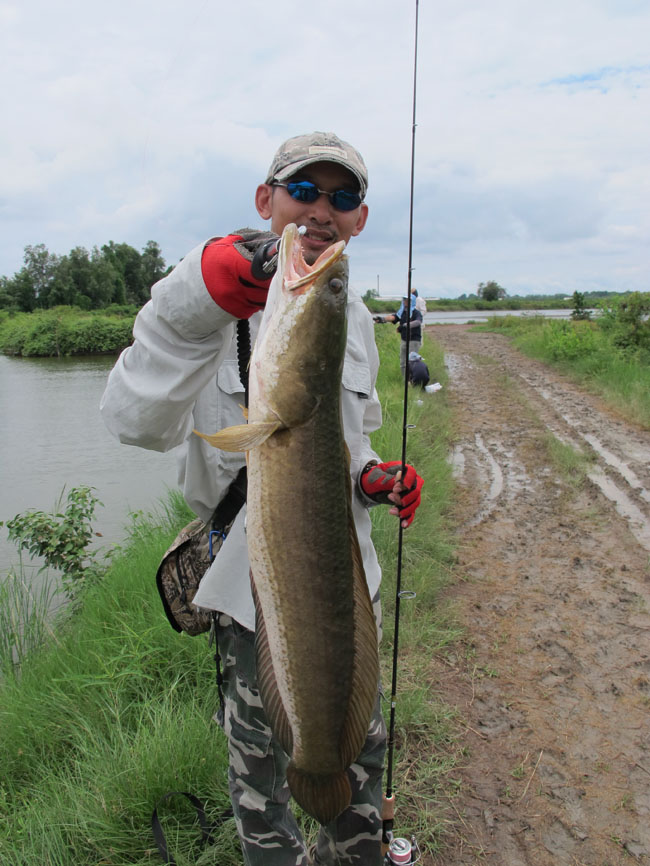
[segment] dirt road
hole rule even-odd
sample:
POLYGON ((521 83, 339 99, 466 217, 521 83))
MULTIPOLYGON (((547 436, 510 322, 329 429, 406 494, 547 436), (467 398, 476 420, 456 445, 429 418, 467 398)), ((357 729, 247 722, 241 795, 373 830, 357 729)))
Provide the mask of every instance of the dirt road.
POLYGON ((491 866, 611 866, 650 862, 650 433, 622 421, 599 402, 540 363, 522 357, 502 335, 473 333, 463 325, 430 328, 444 347, 450 378, 448 393, 458 419, 454 463, 460 492, 457 517, 459 529, 456 579, 449 593, 466 628, 466 638, 449 657, 434 660, 432 686, 446 703, 456 707, 465 754, 457 772, 458 794, 449 800, 444 852, 427 862, 446 865, 482 863, 491 866), (576 490, 551 458, 548 443, 553 437, 593 458, 588 482, 576 490))

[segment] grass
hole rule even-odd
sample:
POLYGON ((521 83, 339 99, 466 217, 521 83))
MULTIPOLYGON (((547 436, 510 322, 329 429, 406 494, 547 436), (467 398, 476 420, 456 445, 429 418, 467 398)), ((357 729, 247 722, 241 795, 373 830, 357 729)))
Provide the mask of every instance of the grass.
MULTIPOLYGON (((432 381, 439 381, 444 389, 431 395, 409 390, 408 424, 415 426, 407 432, 407 458, 425 480, 422 502, 411 527, 403 533, 402 590, 415 593, 415 599, 401 599, 396 712, 396 751, 393 777, 397 809, 395 828, 404 836, 416 835, 420 845, 430 851, 439 849, 443 814, 442 799, 449 783, 447 777, 454 760, 450 742, 453 737, 452 713, 437 701, 431 682, 431 658, 460 635, 451 609, 440 602, 441 592, 449 581, 453 549, 449 529, 448 512, 453 494, 452 472, 448 457, 452 435, 450 414, 445 402, 446 374, 442 349, 426 334, 421 353, 428 364, 432 381)), ((378 328, 376 334, 382 362, 378 384, 385 424, 373 437, 374 448, 386 459, 397 459, 401 453, 404 388, 399 369, 399 338, 388 329, 378 328)), ((399 529, 395 518, 378 507, 372 511, 375 544, 383 571, 382 596, 384 615, 384 638, 382 650, 382 668, 385 691, 390 693, 399 529)))
POLYGON ((551 365, 583 387, 598 395, 626 419, 646 428, 650 428, 650 353, 642 348, 624 351, 615 345, 609 334, 595 322, 550 320, 540 316, 520 317, 507 316, 491 318, 487 325, 476 326, 477 330, 495 331, 506 334, 521 352, 551 365))
MULTIPOLYGON (((153 580, 160 558, 180 527, 192 517, 176 494, 157 513, 134 518, 104 580, 86 590, 74 613, 59 614, 50 630, 20 579, 2 583, 0 605, 8 622, 30 611, 18 668, 0 643, 4 667, 0 690, 0 862, 20 866, 136 866, 161 862, 150 829, 151 812, 160 797, 170 791, 190 791, 205 800, 209 819, 216 820, 228 806, 226 740, 211 718, 217 706, 212 655, 205 636, 192 638, 175 633, 166 621, 153 580)), ((455 639, 457 631, 452 614, 439 603, 439 595, 448 580, 451 553, 446 514, 452 494, 451 471, 446 459, 451 431, 443 390, 416 403, 419 392, 410 391, 408 459, 425 479, 422 504, 411 527, 404 533, 402 587, 416 593, 415 600, 402 600, 394 780, 399 835, 417 834, 422 847, 436 848, 442 813, 439 803, 453 759, 448 745, 451 736, 450 713, 432 694, 428 664, 432 655, 455 639)), ((199 835, 192 808, 180 797, 161 805, 160 815, 177 863, 234 866, 242 861, 233 820, 225 821, 206 850, 196 846, 199 835)), ((390 329, 377 329, 382 365, 379 386, 385 421, 372 444, 385 459, 399 459, 401 452, 403 386, 399 370, 399 343, 390 329)), ((382 665, 385 686, 390 684, 398 522, 380 506, 372 511, 376 545, 383 570, 384 630, 382 665)), ((422 350, 434 379, 445 383, 442 353, 427 336, 422 350)), ((49 595, 40 605, 41 612, 50 606, 49 595)))
MULTIPOLYGON (((165 792, 179 789, 210 793, 213 812, 223 810, 228 800, 223 783, 227 766, 224 743, 210 719, 215 708, 214 673, 205 641, 179 637, 168 625, 155 593, 154 576, 158 560, 186 514, 168 515, 134 525, 124 552, 118 554, 104 582, 88 591, 79 610, 56 628, 57 640, 32 653, 14 676, 7 673, 0 687, 0 737, 2 741, 2 771, 0 785, 0 862, 15 864, 142 864, 152 862, 152 840, 148 829, 153 804, 165 792)), ((178 863, 193 862, 181 853, 178 863)), ((186 848, 195 834, 190 832, 186 848)))
POLYGON ((56 641, 56 635, 49 624, 50 614, 58 601, 60 585, 56 578, 48 574, 43 575, 43 580, 35 581, 31 574, 37 570, 28 567, 21 559, 18 568, 11 568, 5 577, 0 580, 0 673, 6 668, 13 671, 14 665, 20 665, 28 656, 32 647, 41 646, 48 637, 56 641))
POLYGON ((590 469, 595 460, 595 456, 581 452, 569 444, 561 441, 554 435, 547 432, 542 438, 540 445, 545 449, 551 464, 557 473, 571 489, 577 489, 582 487, 586 481, 590 469))

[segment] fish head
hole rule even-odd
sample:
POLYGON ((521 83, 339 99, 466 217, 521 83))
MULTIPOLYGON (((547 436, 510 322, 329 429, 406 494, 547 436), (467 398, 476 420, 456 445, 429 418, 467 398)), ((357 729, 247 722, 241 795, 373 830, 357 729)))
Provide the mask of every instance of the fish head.
POLYGON ((284 229, 280 245, 277 271, 270 288, 263 320, 252 360, 253 381, 251 395, 259 396, 265 407, 265 417, 269 412, 277 416, 286 427, 295 426, 308 418, 324 394, 339 390, 345 349, 348 276, 347 258, 344 254, 345 240, 335 243, 322 253, 312 266, 305 262, 297 225, 289 224, 284 229))
POLYGON ((323 251, 315 262, 309 266, 304 258, 300 231, 296 225, 292 223, 286 226, 283 232, 280 245, 278 260, 278 269, 282 274, 282 287, 285 292, 296 294, 302 294, 309 290, 316 284, 320 284, 324 275, 329 277, 329 271, 341 257, 345 248, 345 241, 341 240, 333 244, 323 251))

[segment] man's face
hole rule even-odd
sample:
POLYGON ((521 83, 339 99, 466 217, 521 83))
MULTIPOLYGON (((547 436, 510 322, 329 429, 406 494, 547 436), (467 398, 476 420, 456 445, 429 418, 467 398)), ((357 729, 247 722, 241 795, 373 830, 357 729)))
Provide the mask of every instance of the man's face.
MULTIPOLYGON (((262 219, 271 219, 270 229, 280 235, 287 224, 294 223, 307 229, 302 238, 303 254, 307 263, 312 264, 327 247, 340 240, 348 242, 351 237, 359 234, 365 226, 368 213, 367 205, 363 203, 353 211, 340 211, 335 209, 324 194, 311 203, 302 203, 291 198, 286 188, 261 184, 256 191, 256 207, 262 219)), ((289 179, 295 181, 309 180, 321 189, 331 192, 342 189, 356 191, 358 187, 354 176, 339 164, 328 162, 319 162, 306 167, 289 179)))

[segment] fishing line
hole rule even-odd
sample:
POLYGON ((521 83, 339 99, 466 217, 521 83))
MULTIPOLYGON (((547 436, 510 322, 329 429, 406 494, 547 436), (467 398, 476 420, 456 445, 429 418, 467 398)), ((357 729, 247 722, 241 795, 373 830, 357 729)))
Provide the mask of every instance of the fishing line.
MULTIPOLYGON (((398 661, 400 607, 401 597, 414 597, 413 593, 402 592, 402 576, 403 526, 399 520, 396 582, 390 718, 389 723, 387 768, 386 775, 386 789, 382 814, 383 822, 382 843, 388 862, 405 863, 414 863, 413 856, 419 852, 415 839, 409 840, 393 837, 394 813, 393 768, 395 737, 395 721, 398 661)), ((408 402, 411 306, 412 290, 413 224, 414 204, 415 148, 417 76, 418 28, 419 0, 415 0, 414 56, 411 145, 409 224, 407 289, 406 317, 407 321, 406 330, 401 461, 402 465, 402 479, 405 474, 408 429, 413 425, 408 425, 408 402)))

